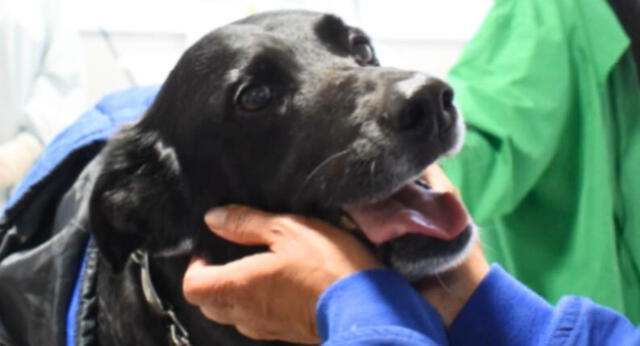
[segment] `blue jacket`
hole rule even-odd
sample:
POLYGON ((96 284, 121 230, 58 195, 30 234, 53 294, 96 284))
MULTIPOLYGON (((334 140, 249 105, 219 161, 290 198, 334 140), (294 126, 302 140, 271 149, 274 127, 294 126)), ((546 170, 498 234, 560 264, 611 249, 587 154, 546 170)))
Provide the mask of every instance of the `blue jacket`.
POLYGON ((374 270, 358 273, 334 283, 321 297, 317 306, 317 316, 319 332, 326 345, 463 345, 486 346, 569 345, 609 345, 613 346, 640 345, 640 329, 636 329, 629 320, 611 309, 600 306, 585 298, 570 296, 563 298, 555 308, 510 276, 499 265, 493 265, 489 273, 467 303, 449 329, 445 330, 438 314, 401 276, 389 270, 374 270))

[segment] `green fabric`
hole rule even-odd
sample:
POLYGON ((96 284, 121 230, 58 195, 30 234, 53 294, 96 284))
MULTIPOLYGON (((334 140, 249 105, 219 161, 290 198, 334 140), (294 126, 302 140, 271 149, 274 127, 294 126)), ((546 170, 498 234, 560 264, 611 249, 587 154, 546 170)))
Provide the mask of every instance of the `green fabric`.
POLYGON ((497 0, 477 34, 467 46, 449 77, 456 91, 457 102, 468 124, 469 131, 464 148, 459 155, 443 163, 446 172, 458 186, 481 231, 487 255, 553 303, 566 294, 584 295, 626 314, 637 324, 640 320, 640 126, 640 93, 627 37, 607 3, 601 0, 497 0))

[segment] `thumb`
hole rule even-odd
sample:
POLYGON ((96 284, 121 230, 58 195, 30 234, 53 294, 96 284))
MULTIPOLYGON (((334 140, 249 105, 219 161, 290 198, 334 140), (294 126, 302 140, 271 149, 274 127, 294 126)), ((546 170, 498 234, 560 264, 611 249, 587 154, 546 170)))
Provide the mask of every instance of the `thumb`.
POLYGON ((458 190, 448 178, 442 169, 438 164, 431 164, 423 173, 423 177, 428 184, 436 191, 443 192, 450 192, 460 199, 460 194, 458 190))
POLYGON ((217 235, 229 241, 244 245, 265 245, 270 246, 273 241, 272 231, 269 227, 272 223, 273 215, 259 210, 244 206, 236 205, 230 205, 230 206, 211 209, 205 215, 205 222, 211 231, 217 235))

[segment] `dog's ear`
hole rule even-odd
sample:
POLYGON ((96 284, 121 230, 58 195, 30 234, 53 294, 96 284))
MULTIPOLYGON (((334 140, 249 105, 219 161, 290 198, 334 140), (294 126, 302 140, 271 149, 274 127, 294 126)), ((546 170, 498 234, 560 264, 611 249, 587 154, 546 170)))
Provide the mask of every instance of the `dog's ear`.
POLYGON ((176 227, 185 216, 186 195, 180 166, 174 150, 164 144, 157 132, 141 131, 132 127, 122 130, 111 139, 105 148, 103 156, 103 167, 95 183, 90 200, 89 209, 91 228, 99 250, 116 272, 121 271, 132 252, 138 248, 157 248, 176 240, 176 227))

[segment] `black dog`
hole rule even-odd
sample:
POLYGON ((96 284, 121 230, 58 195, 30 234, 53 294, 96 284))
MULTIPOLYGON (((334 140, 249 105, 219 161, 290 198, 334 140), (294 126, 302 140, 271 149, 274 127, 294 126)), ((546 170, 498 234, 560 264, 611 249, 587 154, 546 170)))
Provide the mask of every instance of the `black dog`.
POLYGON ((109 345, 164 345, 178 319, 194 345, 240 345, 257 343, 239 335, 233 328, 214 324, 185 302, 181 290, 182 278, 190 253, 198 253, 214 263, 223 263, 262 249, 237 246, 212 236, 201 221, 207 208, 232 203, 245 204, 273 212, 301 213, 336 223, 347 214, 358 226, 360 235, 378 252, 380 259, 413 280, 444 270, 463 257, 474 233, 460 204, 450 198, 431 192, 418 178, 426 166, 457 149, 464 127, 452 103, 453 92, 444 82, 425 74, 380 67, 368 37, 361 30, 347 26, 336 16, 297 11, 259 14, 213 31, 187 50, 171 73, 151 107, 139 122, 117 133, 92 163, 91 193, 88 205, 89 225, 100 253, 96 286, 98 344, 109 345), (139 262, 144 266, 148 256, 157 295, 174 309, 176 320, 154 311, 147 278, 140 279, 139 262), (140 248, 145 256, 130 256, 140 248))

